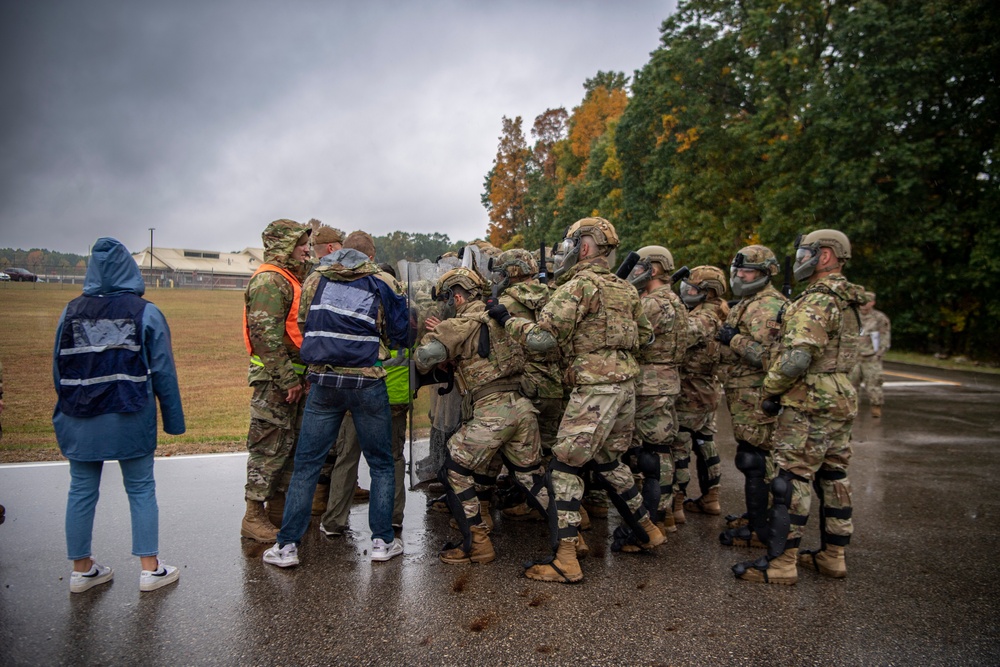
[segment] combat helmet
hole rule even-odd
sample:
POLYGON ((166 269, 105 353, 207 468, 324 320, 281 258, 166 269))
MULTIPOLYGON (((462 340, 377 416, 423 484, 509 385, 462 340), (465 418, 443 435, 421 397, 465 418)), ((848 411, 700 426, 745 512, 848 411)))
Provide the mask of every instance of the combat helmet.
POLYGON ((801 236, 796 240, 796 257, 793 269, 793 274, 797 282, 808 279, 814 273, 819 260, 819 249, 823 247, 830 248, 839 260, 844 261, 851 259, 851 248, 850 243, 846 235, 839 231, 830 229, 820 229, 801 236))
POLYGON ((554 275, 557 280, 578 262, 582 236, 589 236, 593 238, 599 247, 605 248, 605 254, 619 245, 619 238, 614 226, 604 218, 597 217, 581 218, 568 228, 564 239, 557 247, 555 254, 555 266, 554 275))
POLYGON ((640 258, 628 278, 629 282, 640 291, 644 289, 652 277, 652 264, 658 264, 663 274, 668 276, 674 271, 674 262, 671 252, 665 247, 651 244, 636 251, 640 258))
POLYGON ((490 259, 490 270, 492 274, 492 282, 497 288, 498 292, 502 292, 510 286, 512 279, 533 277, 538 272, 536 260, 528 250, 516 248, 502 252, 499 256, 490 259))
POLYGON ((779 265, 776 257, 770 249, 762 245, 752 245, 742 248, 733 258, 730 268, 730 286, 734 295, 739 298, 748 297, 762 290, 779 271, 779 265), (738 269, 752 269, 760 272, 761 276, 753 281, 745 282, 737 276, 738 269))
POLYGON ((687 307, 693 308, 706 300, 708 296, 708 290, 713 290, 716 297, 722 297, 726 292, 724 272, 715 266, 703 265, 691 270, 689 276, 682 281, 680 289, 680 297, 687 307), (695 294, 688 293, 695 290, 695 294))
POLYGON ((455 288, 460 287, 470 294, 470 299, 475 300, 481 298, 484 283, 482 278, 475 270, 464 267, 458 267, 443 274, 431 292, 432 299, 443 303, 441 318, 446 319, 453 317, 457 314, 457 305, 455 301, 455 288))

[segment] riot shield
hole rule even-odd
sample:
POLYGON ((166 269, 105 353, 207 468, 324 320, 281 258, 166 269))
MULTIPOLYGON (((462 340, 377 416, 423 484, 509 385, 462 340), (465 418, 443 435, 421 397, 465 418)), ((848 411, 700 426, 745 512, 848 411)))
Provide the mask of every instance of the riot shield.
MULTIPOLYGON (((461 395, 446 381, 421 386, 422 380, 417 373, 410 354, 410 395, 411 401, 408 434, 408 468, 410 489, 418 484, 436 479, 438 471, 444 465, 447 439, 460 427, 461 415, 461 395), (430 395, 430 415, 431 427, 429 437, 418 437, 414 431, 413 399, 419 391, 430 395)), ((402 260, 398 264, 398 274, 405 285, 410 307, 410 335, 411 349, 417 347, 426 332, 426 319, 431 316, 440 317, 442 306, 431 298, 431 291, 441 276, 448 271, 461 265, 457 258, 443 258, 436 263, 428 260, 413 262, 402 260)))

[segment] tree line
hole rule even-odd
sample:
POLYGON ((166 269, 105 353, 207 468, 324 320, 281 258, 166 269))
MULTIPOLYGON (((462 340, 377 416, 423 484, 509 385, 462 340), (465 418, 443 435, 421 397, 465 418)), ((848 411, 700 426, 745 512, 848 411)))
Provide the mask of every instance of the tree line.
POLYGON ((529 147, 521 118, 503 118, 497 156, 486 178, 482 200, 490 215, 489 238, 498 247, 551 245, 578 218, 598 214, 615 224, 626 250, 653 243, 669 246, 679 264, 726 266, 737 249, 751 243, 765 243, 780 257, 791 254, 797 234, 824 227, 838 228, 850 236, 854 250, 847 275, 878 293, 878 303, 893 319, 894 342, 909 349, 997 358, 991 335, 1000 326, 1000 240, 997 156, 1000 116, 1000 16, 991 0, 784 0, 687 0, 662 24, 660 45, 633 76, 604 71, 585 81, 583 101, 569 112, 562 108, 545 110, 534 119, 529 147))

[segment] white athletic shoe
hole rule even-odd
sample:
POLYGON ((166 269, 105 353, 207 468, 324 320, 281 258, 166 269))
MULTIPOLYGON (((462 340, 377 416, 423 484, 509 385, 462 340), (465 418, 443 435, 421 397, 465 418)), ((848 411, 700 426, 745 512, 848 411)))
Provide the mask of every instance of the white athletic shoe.
POLYGON ((174 566, 164 564, 158 560, 158 568, 154 571, 142 570, 140 576, 140 591, 145 592, 153 591, 178 581, 179 579, 179 569, 174 566))
POLYGON ((387 544, 379 538, 375 538, 372 542, 371 561, 387 561, 403 553, 403 546, 400 538, 394 538, 391 543, 387 544))
POLYGON ((299 564, 299 560, 297 552, 297 545, 294 543, 289 543, 279 547, 277 543, 263 553, 263 562, 284 568, 294 566, 299 564))
POLYGON ((112 568, 100 565, 94 560, 91 569, 87 572, 82 572, 72 571, 70 579, 70 585, 71 593, 81 593, 86 591, 95 586, 112 581, 113 576, 113 572, 112 568))

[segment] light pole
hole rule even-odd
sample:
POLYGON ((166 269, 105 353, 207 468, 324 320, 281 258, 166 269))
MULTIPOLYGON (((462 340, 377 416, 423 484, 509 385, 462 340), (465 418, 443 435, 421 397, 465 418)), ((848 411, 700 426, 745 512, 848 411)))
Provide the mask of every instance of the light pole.
POLYGON ((149 256, 150 262, 150 280, 152 280, 153 268, 153 233, 156 228, 148 228, 150 232, 150 243, 149 252, 150 258, 149 256))

